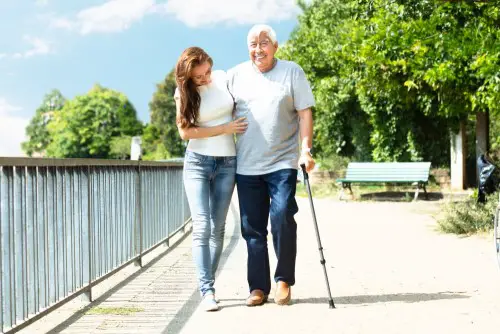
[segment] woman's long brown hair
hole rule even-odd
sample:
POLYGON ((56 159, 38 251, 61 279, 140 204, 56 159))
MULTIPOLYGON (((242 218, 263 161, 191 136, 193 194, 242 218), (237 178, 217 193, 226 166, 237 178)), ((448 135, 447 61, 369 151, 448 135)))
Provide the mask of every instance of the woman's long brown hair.
POLYGON ((191 77, 192 72, 195 67, 208 62, 213 66, 213 62, 210 56, 202 49, 198 47, 190 47, 183 52, 177 61, 175 73, 176 80, 180 95, 180 113, 177 117, 177 124, 179 124, 181 128, 188 128, 196 125, 199 113, 200 103, 200 96, 196 86, 191 77))

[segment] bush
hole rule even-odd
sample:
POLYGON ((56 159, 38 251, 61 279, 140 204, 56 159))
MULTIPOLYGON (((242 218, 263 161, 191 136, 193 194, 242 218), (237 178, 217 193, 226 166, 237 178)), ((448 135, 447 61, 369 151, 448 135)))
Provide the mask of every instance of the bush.
POLYGON ((122 136, 120 137, 114 137, 111 139, 110 148, 110 157, 114 159, 119 159, 123 160, 130 159, 132 137, 130 136, 122 136))
POLYGON ((495 209, 498 204, 498 193, 487 196, 487 202, 484 204, 477 203, 477 192, 474 195, 461 202, 451 202, 445 205, 443 215, 438 221, 438 225, 442 231, 447 233, 464 234, 470 235, 479 232, 487 232, 493 229, 493 220, 495 209))
POLYGON ((350 159, 346 157, 341 156, 334 154, 333 154, 326 157, 322 157, 316 160, 319 166, 319 170, 326 171, 337 171, 335 172, 341 171, 346 169, 348 164, 350 161, 350 159))

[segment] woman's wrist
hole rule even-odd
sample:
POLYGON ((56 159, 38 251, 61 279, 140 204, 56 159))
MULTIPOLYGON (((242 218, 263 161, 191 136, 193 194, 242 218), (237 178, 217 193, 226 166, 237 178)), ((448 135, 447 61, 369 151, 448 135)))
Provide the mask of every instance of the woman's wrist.
POLYGON ((227 134, 228 123, 225 123, 221 125, 221 134, 227 134))

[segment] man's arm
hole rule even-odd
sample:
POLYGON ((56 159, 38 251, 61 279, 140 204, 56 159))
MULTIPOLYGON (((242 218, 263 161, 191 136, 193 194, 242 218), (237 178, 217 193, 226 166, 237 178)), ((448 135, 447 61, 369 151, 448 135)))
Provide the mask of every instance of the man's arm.
POLYGON ((312 112, 311 108, 308 108, 298 111, 299 119, 300 136, 301 148, 301 152, 299 162, 299 164, 304 164, 308 173, 315 167, 315 162, 311 154, 307 150, 312 149, 313 125, 313 119, 312 112))

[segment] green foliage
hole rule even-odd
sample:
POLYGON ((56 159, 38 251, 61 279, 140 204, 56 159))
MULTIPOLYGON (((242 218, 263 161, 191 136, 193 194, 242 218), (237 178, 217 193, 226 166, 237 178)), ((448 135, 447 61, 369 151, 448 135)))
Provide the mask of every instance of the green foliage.
POLYGON ((162 160, 171 158, 171 156, 161 139, 161 131, 156 126, 152 124, 148 124, 145 129, 142 139, 143 139, 143 151, 145 152, 143 156, 143 160, 162 160))
POLYGON ((495 161, 500 167, 500 114, 499 116, 493 117, 490 118, 490 128, 491 148, 491 152, 492 157, 495 161))
POLYGON ((35 114, 26 128, 27 141, 22 143, 22 149, 30 157, 37 154, 40 155, 44 155, 47 147, 51 141, 47 127, 48 124, 52 121, 54 113, 56 113, 64 107, 66 100, 59 90, 52 90, 51 92, 45 95, 41 104, 35 112, 35 114))
POLYGON ((116 159, 122 159, 120 160, 130 159, 131 147, 132 137, 130 136, 123 136, 119 137, 115 137, 111 139, 110 150, 110 157, 116 159))
POLYGON ((317 159, 317 162, 319 166, 319 170, 328 171, 340 171, 346 169, 350 160, 348 158, 336 155, 337 154, 333 154, 326 157, 317 159))
POLYGON ((173 98, 176 86, 174 69, 165 78, 163 82, 157 84, 157 90, 154 94, 151 102, 149 102, 151 123, 147 125, 143 138, 144 148, 144 160, 159 160, 184 156, 185 147, 177 129, 176 122, 176 107, 174 98, 173 98))
POLYGON ((141 135, 143 125, 137 119, 135 109, 125 95, 116 91, 96 85, 87 94, 79 96, 68 102, 64 106, 58 113, 54 114, 54 120, 47 126, 52 140, 47 149, 47 155, 51 157, 66 158, 109 158, 112 139, 117 137, 141 135))
POLYGON ((439 228, 444 232, 458 234, 471 234, 479 232, 487 232, 493 228, 493 220, 495 209, 498 204, 498 193, 493 194, 488 196, 486 204, 477 203, 477 195, 469 197, 464 201, 447 203, 444 207, 443 216, 438 221, 439 228))
POLYGON ((299 18, 299 25, 288 42, 280 49, 279 57, 296 61, 303 67, 312 83, 317 103, 315 110, 315 145, 323 156, 334 152, 360 160, 391 161, 412 161, 431 160, 435 166, 446 165, 449 159, 449 129, 457 130, 458 121, 478 112, 488 110, 492 116, 499 115, 498 103, 500 63, 500 23, 498 1, 484 2, 463 1, 463 3, 423 0, 315 0, 308 7, 302 3, 303 13, 299 18))

